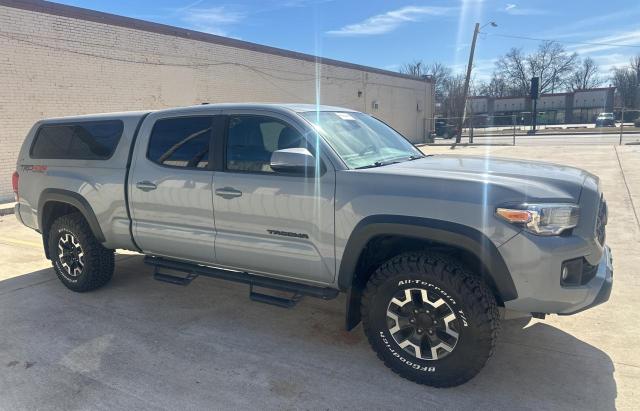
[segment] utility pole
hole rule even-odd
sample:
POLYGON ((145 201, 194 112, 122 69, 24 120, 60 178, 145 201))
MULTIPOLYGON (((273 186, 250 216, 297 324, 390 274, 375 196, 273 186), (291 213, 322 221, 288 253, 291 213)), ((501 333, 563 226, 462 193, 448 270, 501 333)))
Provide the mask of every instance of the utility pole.
MULTIPOLYGON (((466 75, 463 89, 462 104, 462 111, 461 116, 459 122, 458 133, 456 137, 456 141, 454 145, 460 143, 462 135, 462 130, 464 125, 466 113, 466 106, 469 87, 470 79, 471 75, 476 44, 477 38, 481 28, 479 23, 476 23, 475 26, 472 41, 466 75)), ((482 26, 482 28, 490 24, 493 27, 497 27, 496 23, 492 21, 482 26)))
POLYGON ((466 105, 469 86, 474 56, 476 43, 478 34, 480 30, 480 24, 476 22, 475 26, 471 46, 469 58, 465 80, 463 88, 462 105, 462 112, 459 123, 458 132, 456 139, 456 144, 461 143, 462 132, 465 120, 466 112, 466 105))

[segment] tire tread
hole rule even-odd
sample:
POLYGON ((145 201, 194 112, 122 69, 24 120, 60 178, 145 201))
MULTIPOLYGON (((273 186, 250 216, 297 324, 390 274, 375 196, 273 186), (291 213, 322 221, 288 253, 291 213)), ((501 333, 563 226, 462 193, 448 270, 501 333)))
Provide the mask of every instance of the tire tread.
POLYGON ((53 265, 58 277, 65 286, 73 291, 80 292, 87 292, 100 288, 106 284, 111 280, 115 266, 115 261, 114 250, 105 248, 96 238, 93 234, 88 224, 81 213, 72 213, 60 217, 54 221, 49 232, 49 239, 50 255, 52 260, 57 257, 56 246, 56 235, 59 229, 63 228, 68 230, 77 236, 82 245, 85 256, 85 265, 94 268, 89 272, 84 272, 80 275, 86 275, 85 279, 76 283, 71 283, 67 281, 54 264, 53 265))
POLYGON ((365 334, 378 357, 390 369, 401 376, 417 383, 425 384, 436 387, 450 387, 460 385, 474 377, 484 366, 490 357, 494 354, 496 342, 500 331, 500 316, 494 295, 486 284, 480 278, 466 270, 464 266, 451 257, 444 254, 428 251, 424 252, 412 252, 401 254, 388 260, 373 273, 368 282, 362 296, 361 307, 362 321, 365 334), (398 362, 392 361, 383 356, 382 352, 376 349, 375 339, 377 335, 371 324, 370 311, 374 297, 381 286, 389 280, 404 273, 421 273, 449 286, 466 299, 467 306, 471 313, 467 312, 468 317, 473 318, 476 327, 490 330, 481 342, 488 345, 487 354, 483 361, 478 362, 455 378, 437 380, 426 378, 420 378, 416 373, 404 373, 398 362))

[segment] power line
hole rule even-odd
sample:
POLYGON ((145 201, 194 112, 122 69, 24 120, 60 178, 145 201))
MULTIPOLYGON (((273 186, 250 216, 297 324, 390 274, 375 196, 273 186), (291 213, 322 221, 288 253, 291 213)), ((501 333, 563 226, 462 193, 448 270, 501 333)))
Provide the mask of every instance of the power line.
MULTIPOLYGON (((47 44, 37 42, 24 38, 20 38, 21 33, 0 31, 0 37, 19 42, 56 51, 109 60, 127 63, 157 66, 183 67, 186 68, 203 68, 219 66, 235 66, 240 67, 277 79, 290 82, 299 82, 316 81, 315 76, 289 70, 280 69, 272 67, 261 67, 248 65, 237 62, 205 59, 200 57, 173 54, 159 53, 144 51, 144 54, 159 57, 167 57, 191 60, 199 60, 203 63, 183 63, 154 61, 131 58, 112 56, 90 52, 83 51, 47 44), (265 72, 264 70, 286 73, 286 77, 280 76, 265 72), (293 78, 289 75, 306 76, 304 77, 293 78)), ((138 50, 85 41, 65 39, 54 37, 32 35, 29 37, 40 37, 41 39, 76 43, 85 46, 94 46, 116 51, 139 54, 138 50)), ((362 82, 360 77, 354 78, 325 75, 327 79, 340 80, 344 82, 362 82)))
MULTIPOLYGON (((240 67, 253 72, 275 88, 292 97, 302 100, 302 97, 279 86, 274 80, 278 80, 290 82, 303 82, 316 81, 316 76, 279 68, 272 67, 262 67, 249 65, 231 61, 208 59, 200 57, 175 54, 142 51, 145 55, 159 58, 166 57, 193 61, 189 63, 154 61, 146 58, 140 59, 107 55, 93 52, 74 49, 40 42, 25 38, 23 33, 0 31, 0 38, 14 41, 42 48, 89 57, 132 64, 200 69, 221 66, 231 66, 240 67), (284 73, 285 77, 269 73, 265 70, 284 73), (291 78, 291 74, 299 77, 291 78)), ((140 55, 140 51, 135 49, 81 40, 39 35, 29 35, 29 37, 38 38, 42 41, 57 41, 80 45, 80 47, 98 47, 103 49, 140 55)), ((362 77, 343 77, 327 74, 320 76, 332 81, 335 86, 348 83, 362 83, 362 77)), ((389 84, 367 81, 366 85, 389 86, 389 84)), ((410 87, 395 85, 396 88, 401 88, 413 91, 414 89, 410 87)))
POLYGON ((528 40, 539 41, 545 41, 561 43, 570 44, 590 45, 595 46, 604 46, 621 47, 640 48, 640 45, 626 44, 613 43, 599 42, 591 42, 569 41, 564 41, 552 39, 539 38, 523 36, 502 34, 489 33, 485 33, 486 35, 507 38, 528 40))

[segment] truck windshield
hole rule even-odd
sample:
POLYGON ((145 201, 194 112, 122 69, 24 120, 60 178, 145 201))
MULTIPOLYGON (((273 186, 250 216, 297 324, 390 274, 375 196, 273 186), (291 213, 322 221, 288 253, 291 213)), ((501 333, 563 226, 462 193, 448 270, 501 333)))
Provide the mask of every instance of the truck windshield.
POLYGON ((401 135, 382 122, 366 114, 357 112, 320 111, 300 113, 305 119, 312 123, 329 144, 351 169, 376 167, 397 162, 423 157, 423 154, 401 135))

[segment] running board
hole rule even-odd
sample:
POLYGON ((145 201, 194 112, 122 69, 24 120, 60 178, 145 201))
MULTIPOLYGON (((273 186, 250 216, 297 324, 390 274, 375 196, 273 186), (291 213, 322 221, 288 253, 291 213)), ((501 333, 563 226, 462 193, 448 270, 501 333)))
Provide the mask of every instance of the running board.
POLYGON ((154 278, 159 281, 185 286, 190 284, 192 280, 200 276, 211 277, 250 285, 250 300, 287 308, 293 307, 304 295, 327 300, 338 297, 339 291, 334 289, 313 286, 241 272, 200 265, 157 257, 145 256, 144 262, 154 266, 154 278), (253 287, 258 287, 291 293, 293 297, 287 298, 259 293, 254 291, 253 287), (160 271, 165 269, 187 273, 184 277, 176 276, 160 271))
POLYGON ((190 274, 184 277, 175 276, 170 274, 160 272, 158 266, 155 266, 154 273, 154 279, 158 281, 164 282, 176 285, 186 286, 190 284, 193 279, 197 278, 197 274, 190 274))
POLYGON ((250 284, 250 299, 253 301, 276 306, 284 308, 293 308, 302 298, 304 296, 298 293, 294 293, 291 297, 287 298, 255 292, 253 289, 254 288, 253 284, 250 284))

